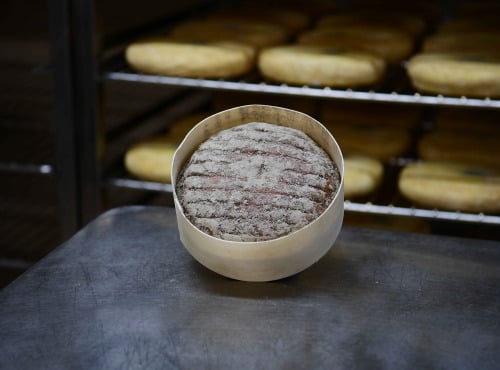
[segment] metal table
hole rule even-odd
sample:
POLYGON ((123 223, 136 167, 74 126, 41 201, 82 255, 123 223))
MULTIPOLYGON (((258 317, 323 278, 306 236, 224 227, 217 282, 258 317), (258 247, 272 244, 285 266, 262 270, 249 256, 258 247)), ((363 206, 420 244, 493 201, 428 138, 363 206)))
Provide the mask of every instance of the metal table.
POLYGON ((107 211, 0 292, 0 369, 166 369, 170 368, 193 369, 295 369, 498 369, 500 365, 500 243, 485 241, 345 227, 331 251, 315 265, 292 277, 271 283, 245 283, 221 277, 204 268, 191 258, 179 243, 173 208, 130 206, 107 211))

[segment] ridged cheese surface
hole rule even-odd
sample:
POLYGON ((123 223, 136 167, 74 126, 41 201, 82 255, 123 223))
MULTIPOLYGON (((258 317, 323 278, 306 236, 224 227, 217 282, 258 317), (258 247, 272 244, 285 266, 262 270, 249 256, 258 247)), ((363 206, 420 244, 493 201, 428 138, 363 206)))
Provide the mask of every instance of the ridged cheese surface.
POLYGON ((251 122, 222 131, 211 137, 199 146, 182 170, 176 188, 176 192, 185 214, 196 227, 210 235, 221 239, 235 241, 263 241, 286 235, 305 226, 318 217, 326 209, 333 199, 340 184, 340 176, 336 165, 324 150, 302 131, 283 126, 259 122, 251 122))

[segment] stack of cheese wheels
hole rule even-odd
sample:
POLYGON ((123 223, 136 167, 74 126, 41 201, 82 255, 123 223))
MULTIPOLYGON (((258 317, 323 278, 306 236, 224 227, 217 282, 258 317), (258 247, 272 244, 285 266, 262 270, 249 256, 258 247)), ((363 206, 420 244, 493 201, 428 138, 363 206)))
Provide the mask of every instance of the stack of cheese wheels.
POLYGON ((423 42, 422 51, 414 56, 407 65, 408 74, 415 88, 422 92, 442 94, 454 96, 463 96, 483 98, 500 96, 500 54, 493 45, 498 45, 500 41, 500 15, 488 12, 489 7, 482 7, 479 2, 474 8, 475 17, 465 9, 458 8, 455 16, 442 24, 435 33, 427 37, 423 42))
POLYGON ((260 48, 285 42, 290 35, 282 25, 248 20, 212 19, 208 18, 183 22, 177 25, 165 35, 141 39, 130 44, 126 50, 126 59, 129 65, 137 71, 162 75, 201 78, 228 78, 243 75, 255 68, 256 56, 260 48))
POLYGON ((171 183, 171 167, 175 151, 182 140, 192 127, 208 115, 206 112, 200 112, 187 115, 172 123, 167 132, 163 134, 157 135, 140 141, 131 146, 126 152, 124 162, 125 167, 131 175, 141 180, 167 183, 171 183))
POLYGON ((414 48, 415 40, 425 30, 425 22, 420 18, 408 15, 394 14, 378 11, 349 10, 325 15, 318 20, 315 27, 299 35, 298 40, 299 44, 328 46, 334 48, 340 48, 350 50, 355 50, 370 53, 379 57, 390 64, 398 64, 409 56, 414 48))
POLYGON ((500 212, 500 168, 486 167, 449 162, 428 161, 407 165, 400 174, 398 185, 401 192, 404 196, 418 205, 435 209, 459 211, 493 213, 500 212))
POLYGON ((400 175, 399 186, 401 193, 418 205, 447 210, 454 210, 474 212, 500 212, 500 151, 497 138, 500 134, 500 129, 498 125, 499 113, 493 110, 480 111, 461 108, 441 108, 436 114, 434 120, 434 130, 424 135, 418 143, 418 155, 424 160, 420 163, 413 164, 404 168, 400 175))
POLYGON ((372 85, 380 81, 385 71, 385 62, 377 56, 357 51, 345 51, 325 46, 293 45, 283 45, 263 49, 259 55, 258 66, 263 76, 271 80, 283 83, 297 85, 327 86, 336 87, 354 87, 372 85))

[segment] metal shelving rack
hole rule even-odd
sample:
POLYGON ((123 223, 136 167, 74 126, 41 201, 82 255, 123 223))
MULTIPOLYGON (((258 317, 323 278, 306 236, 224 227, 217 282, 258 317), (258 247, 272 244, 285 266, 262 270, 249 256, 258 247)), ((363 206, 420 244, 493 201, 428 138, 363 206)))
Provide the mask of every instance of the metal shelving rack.
POLYGON ((54 175, 52 148, 54 143, 51 139, 51 132, 48 118, 51 108, 50 97, 46 97, 50 92, 49 82, 36 71, 38 66, 20 63, 19 65, 12 65, 8 63, 2 66, 2 73, 0 77, 3 81, 1 94, 2 114, 0 121, 3 136, 0 164, 0 172, 42 175, 54 175))
POLYGON ((350 89, 340 90, 327 87, 322 88, 307 86, 300 87, 283 84, 274 84, 263 82, 229 81, 149 75, 127 71, 111 71, 102 72, 101 78, 107 80, 114 80, 188 87, 194 88, 243 92, 251 92, 265 94, 274 94, 318 98, 336 99, 401 104, 475 108, 500 108, 500 100, 467 98, 468 97, 455 97, 424 95, 417 93, 399 93, 395 91, 385 92, 371 91, 358 91, 350 89))
MULTIPOLYGON (((103 176, 100 145, 104 139, 98 113, 99 84, 105 81, 123 81, 142 84, 151 84, 186 88, 194 90, 249 92, 261 94, 273 94, 313 98, 346 100, 439 107, 465 107, 481 109, 500 109, 500 100, 426 95, 409 90, 346 90, 305 86, 292 86, 264 82, 253 76, 240 80, 222 80, 200 79, 147 75, 128 70, 122 60, 114 65, 101 63, 95 50, 95 45, 99 44, 95 27, 95 11, 92 1, 78 0, 51 0, 51 6, 57 11, 66 12, 62 19, 73 24, 76 41, 61 44, 66 51, 60 55, 62 63, 65 56, 75 54, 78 60, 66 61, 66 66, 60 71, 55 70, 55 79, 64 74, 69 64, 72 69, 71 84, 59 84, 59 92, 55 95, 63 98, 58 101, 61 110, 72 108, 70 113, 73 120, 70 131, 65 134, 75 138, 70 149, 81 153, 75 178, 79 178, 78 221, 81 226, 89 221, 102 211, 102 191, 105 187, 143 190, 172 194, 172 185, 130 179, 126 174, 103 176), (69 89, 72 93, 66 94, 69 89)), ((500 225, 500 216, 424 209, 393 204, 360 203, 345 201, 345 211, 394 216, 491 225, 500 225)), ((56 36, 54 42, 59 43, 56 36)))
POLYGON ((2 39, 12 46, 12 52, 5 53, 1 59, 1 79, 0 158, 0 216, 2 220, 0 228, 0 287, 48 253, 62 241, 60 226, 64 222, 59 213, 60 208, 56 203, 56 195, 57 175, 54 151, 56 145, 51 119, 52 104, 50 75, 43 71, 41 65, 47 63, 48 41, 46 35, 47 20, 44 16, 45 5, 30 3, 35 8, 27 13, 25 7, 14 5, 14 2, 7 2, 6 6, 8 15, 5 26, 2 30, 2 39), (23 38, 16 38, 19 33, 23 38), (17 23, 22 19, 25 23, 17 23))

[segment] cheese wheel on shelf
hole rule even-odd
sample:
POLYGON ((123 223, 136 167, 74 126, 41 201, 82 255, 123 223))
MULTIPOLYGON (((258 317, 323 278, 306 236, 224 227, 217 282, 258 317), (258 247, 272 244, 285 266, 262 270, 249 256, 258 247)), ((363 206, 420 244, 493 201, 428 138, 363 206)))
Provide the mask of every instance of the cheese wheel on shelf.
POLYGON ((126 169, 130 174, 139 179, 149 181, 154 181, 164 183, 171 183, 171 170, 174 154, 178 146, 187 134, 196 124, 209 115, 207 112, 195 112, 182 117, 173 122, 166 133, 157 135, 140 141, 131 146, 126 152, 124 160, 124 164, 126 169))
POLYGON ((379 186, 383 175, 383 164, 378 160, 364 156, 346 156, 344 159, 344 199, 354 199, 367 196, 373 193, 379 186))
POLYGON ((170 76, 202 78, 228 78, 237 76, 247 73, 255 67, 255 48, 243 44, 231 42, 194 42, 173 40, 169 38, 156 37, 137 41, 129 45, 126 50, 126 60, 132 68, 140 72, 170 76))
POLYGON ((287 45, 262 49, 258 59, 258 68, 265 77, 275 81, 289 84, 300 85, 343 87, 353 87, 371 85, 381 80, 385 71, 385 64, 382 59, 367 53, 342 51, 326 47, 298 45, 287 45))
POLYGON ((423 92, 458 96, 479 97, 483 98, 488 97, 496 97, 500 96, 500 55, 435 53, 422 53, 411 58, 407 65, 407 71, 412 83, 416 89, 423 92))
POLYGON ((495 213, 500 211, 500 173, 498 169, 460 164, 451 162, 422 162, 408 165, 401 171, 398 183, 399 189, 404 196, 418 205, 434 209, 457 211, 495 213))
POLYGON ((125 167, 129 173, 140 180, 153 181, 167 183, 171 183, 171 170, 174 154, 177 148, 177 143, 172 142, 168 135, 162 135, 144 140, 137 143, 127 150, 124 161, 125 167))

